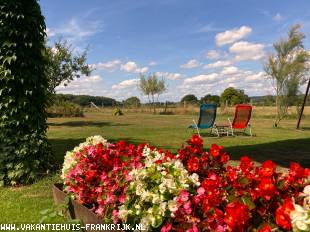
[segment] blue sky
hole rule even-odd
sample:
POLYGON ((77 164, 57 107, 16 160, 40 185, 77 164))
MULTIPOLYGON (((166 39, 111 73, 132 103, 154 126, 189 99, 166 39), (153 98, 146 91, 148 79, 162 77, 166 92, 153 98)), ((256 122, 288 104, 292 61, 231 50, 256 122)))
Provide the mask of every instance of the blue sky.
POLYGON ((140 73, 150 74, 155 73, 166 80, 169 89, 160 98, 160 100, 178 101, 184 94, 192 93, 200 97, 209 94, 219 94, 226 88, 230 86, 243 89, 250 96, 269 94, 273 93, 272 83, 264 76, 263 65, 266 55, 272 51, 272 43, 278 39, 285 37, 289 27, 295 23, 299 23, 303 25, 302 31, 308 36, 305 40, 305 46, 308 50, 310 46, 310 0, 295 1, 291 0, 262 0, 258 1, 250 0, 221 0, 215 1, 197 0, 193 1, 177 0, 115 0, 111 1, 105 0, 65 0, 41 0, 40 4, 46 20, 48 38, 50 45, 60 38, 68 40, 74 47, 77 52, 89 47, 88 62, 95 70, 90 77, 83 77, 70 83, 67 87, 61 86, 56 91, 63 93, 86 94, 111 97, 122 100, 133 95, 145 100, 137 88, 140 73))

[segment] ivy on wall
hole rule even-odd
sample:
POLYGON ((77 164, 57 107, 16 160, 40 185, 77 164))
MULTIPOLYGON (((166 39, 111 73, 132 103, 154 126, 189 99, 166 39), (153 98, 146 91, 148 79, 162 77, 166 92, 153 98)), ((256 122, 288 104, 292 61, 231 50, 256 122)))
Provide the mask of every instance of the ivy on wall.
POLYGON ((50 149, 47 142, 46 132, 47 126, 46 122, 47 116, 45 109, 47 100, 47 92, 48 82, 44 71, 46 65, 44 40, 46 26, 37 0, 0 0, 0 185, 8 185, 23 184, 32 182, 42 173, 43 173, 50 155, 50 149))

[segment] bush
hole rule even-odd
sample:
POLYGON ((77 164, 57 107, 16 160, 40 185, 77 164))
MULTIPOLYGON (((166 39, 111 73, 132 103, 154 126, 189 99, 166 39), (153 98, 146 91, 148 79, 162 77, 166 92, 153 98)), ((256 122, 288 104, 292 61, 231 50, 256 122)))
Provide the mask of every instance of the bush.
POLYGON ((83 110, 79 105, 69 102, 65 101, 58 101, 58 102, 51 106, 47 109, 48 117, 84 117, 83 110))
POLYGON ((116 116, 120 116, 124 115, 121 109, 120 108, 116 108, 114 111, 113 115, 116 116))

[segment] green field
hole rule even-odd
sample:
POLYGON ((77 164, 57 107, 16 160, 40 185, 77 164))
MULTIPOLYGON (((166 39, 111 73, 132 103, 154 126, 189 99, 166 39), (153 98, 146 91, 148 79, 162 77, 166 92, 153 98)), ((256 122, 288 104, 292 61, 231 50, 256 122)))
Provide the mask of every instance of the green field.
MULTIPOLYGON (((84 118, 59 118, 49 119, 49 124, 48 137, 53 149, 55 157, 54 170, 60 170, 65 152, 82 142, 88 136, 100 134, 110 141, 123 140, 135 144, 147 142, 158 147, 169 149, 175 152, 190 136, 193 131, 185 129, 192 121, 194 115, 157 115, 142 113, 127 113, 123 116, 116 117, 112 115, 111 111, 98 112, 86 113, 84 118)), ((280 128, 272 128, 273 120, 269 117, 261 117, 258 115, 254 115, 252 122, 254 134, 257 136, 252 137, 247 136, 225 137, 211 137, 204 132, 204 143, 207 148, 213 143, 223 145, 233 160, 237 159, 243 155, 248 155, 258 162, 268 159, 272 159, 283 167, 288 167, 290 161, 300 162, 304 167, 310 167, 310 116, 306 117, 302 122, 303 130, 295 130, 296 123, 296 119, 289 119, 282 122, 280 128)), ((51 174, 33 185, 20 187, 0 188, 0 223, 38 223, 40 219, 40 211, 47 208, 51 207, 53 202, 51 191, 51 186, 53 182, 59 181, 58 174, 51 174)), ((227 122, 227 117, 219 116, 217 122, 227 122)), ((53 220, 60 222, 64 220, 58 218, 53 220)))

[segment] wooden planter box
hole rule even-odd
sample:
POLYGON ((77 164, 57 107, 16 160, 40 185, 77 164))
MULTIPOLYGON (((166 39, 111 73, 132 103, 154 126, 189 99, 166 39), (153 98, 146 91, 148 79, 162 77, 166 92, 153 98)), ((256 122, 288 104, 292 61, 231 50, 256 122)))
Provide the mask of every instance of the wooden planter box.
MULTIPOLYGON (((88 208, 81 204, 75 200, 70 199, 69 204, 69 208, 66 216, 71 219, 79 219, 84 225, 87 224, 103 224, 101 219, 93 212, 88 208)), ((63 204, 66 196, 66 194, 63 190, 63 185, 61 184, 54 184, 52 188, 53 192, 53 196, 55 204, 63 204)), ((95 231, 97 232, 100 230, 94 230, 88 229, 87 232, 91 232, 95 231)), ((101 230, 99 231, 106 232, 106 230, 105 230, 101 230)))

